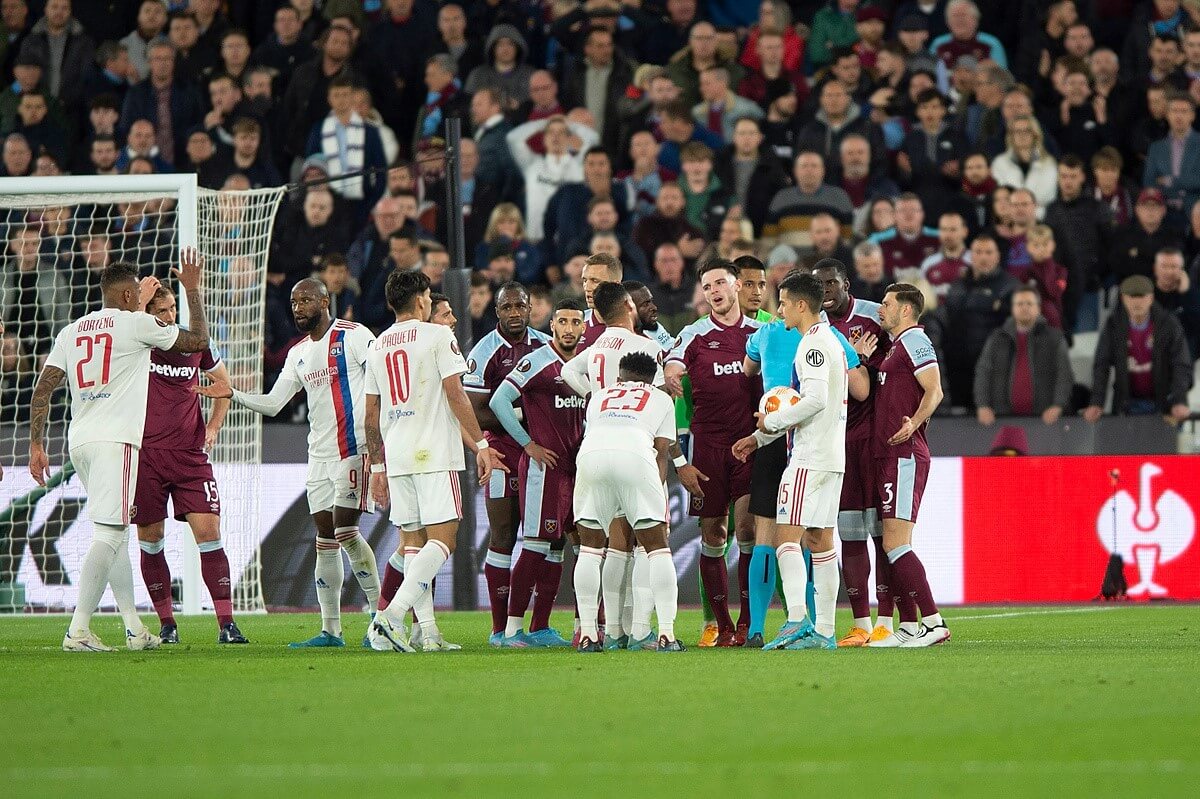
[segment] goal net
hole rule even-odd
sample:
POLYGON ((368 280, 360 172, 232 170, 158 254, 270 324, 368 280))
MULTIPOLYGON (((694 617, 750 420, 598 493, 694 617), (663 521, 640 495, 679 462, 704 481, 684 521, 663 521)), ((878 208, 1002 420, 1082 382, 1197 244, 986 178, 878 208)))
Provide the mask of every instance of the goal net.
MULTIPOLYGON (((205 260, 204 294, 210 334, 237 388, 261 392, 266 262, 274 217, 284 190, 214 191, 197 188, 194 174, 105 177, 0 178, 0 243, 3 247, 0 277, 0 319, 4 326, 0 356, 0 462, 5 470, 0 486, 0 613, 55 612, 74 608, 80 567, 92 537, 85 494, 65 450, 70 398, 63 388, 54 395, 46 437, 52 475, 44 488, 37 485, 27 470, 29 405, 34 384, 59 328, 101 305, 99 278, 105 265, 120 260, 138 265, 143 276, 152 275, 178 291, 172 272, 182 247, 196 246, 205 260)), ((230 563, 235 609, 243 612, 264 610, 260 574, 260 512, 261 417, 234 405, 211 453, 222 506, 222 537, 230 563)), ((167 518, 165 548, 180 612, 197 614, 212 605, 200 578, 198 552, 186 523, 167 518)), ((152 607, 136 566, 140 555, 133 533, 130 546, 139 606, 152 607)), ((100 608, 115 608, 110 591, 105 593, 100 608)), ((187 324, 187 306, 180 302, 180 324, 187 324)))

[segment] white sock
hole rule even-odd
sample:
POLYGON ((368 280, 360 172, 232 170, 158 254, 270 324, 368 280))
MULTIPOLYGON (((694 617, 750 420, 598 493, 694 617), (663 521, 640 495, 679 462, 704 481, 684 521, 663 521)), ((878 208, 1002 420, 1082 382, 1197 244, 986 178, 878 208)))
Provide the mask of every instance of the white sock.
POLYGON ((782 581, 783 589, 787 602, 787 618, 789 622, 798 622, 807 618, 806 592, 807 572, 801 545, 797 543, 786 543, 777 547, 778 571, 782 581))
POLYGON ((322 618, 322 629, 331 634, 340 637, 342 633, 340 619, 340 598, 344 577, 344 572, 339 544, 334 539, 317 538, 317 545, 315 574, 316 590, 322 618))
POLYGON ((380 592, 380 583, 375 555, 369 544, 361 534, 357 526, 335 528, 335 537, 350 560, 351 570, 365 594, 369 606, 373 607, 377 606, 380 592))
POLYGON ((605 637, 620 637, 624 631, 622 620, 625 597, 625 580, 626 566, 631 558, 629 553, 609 548, 605 553, 602 574, 602 584, 603 598, 606 615, 605 637))
POLYGON ((935 627, 944 623, 940 613, 940 612, 923 617, 924 624, 929 627, 935 627))
POLYGON ((134 597, 134 587, 132 567, 127 549, 129 531, 127 527, 123 529, 122 540, 112 564, 108 577, 108 581, 122 617, 126 630, 136 635, 144 631, 145 627, 138 614, 134 597))
POLYGON ((840 583, 840 571, 835 550, 831 549, 825 552, 812 552, 812 564, 815 593, 816 618, 815 627, 819 634, 828 637, 835 634, 835 614, 837 594, 840 583))
MULTIPOLYGON (((447 545, 435 539, 430 539, 410 561, 406 555, 405 581, 397 592, 393 601, 383 613, 394 626, 402 624, 405 616, 410 609, 414 609, 423 594, 429 592, 434 578, 441 567, 448 559, 451 553, 447 545)), ((431 616, 432 600, 430 595, 428 608, 431 616)))
POLYGON ((523 617, 517 617, 509 616, 507 620, 506 628, 504 633, 505 637, 512 637, 522 630, 523 622, 523 617))
POLYGON ((643 547, 637 546, 633 554, 632 579, 632 592, 633 600, 632 611, 631 636, 637 640, 642 640, 652 632, 651 617, 655 609, 655 598, 650 581, 648 554, 643 547))
POLYGON ((573 579, 576 598, 579 613, 580 635, 594 641, 599 641, 598 624, 599 598, 602 580, 602 569, 604 550, 590 547, 581 547, 577 556, 573 579))
POLYGON ((677 574, 670 548, 656 550, 648 555, 645 568, 658 622, 658 631, 660 636, 666 636, 668 640, 674 640, 673 626, 677 612, 678 594, 677 574))
POLYGON ((96 524, 93 540, 83 561, 79 582, 78 599, 69 627, 70 634, 75 638, 83 637, 90 629, 90 621, 107 586, 114 562, 118 554, 121 537, 121 528, 113 525, 96 524))
POLYGON ((872 631, 871 616, 860 618, 854 618, 854 626, 869 632, 872 631))
POLYGON ((914 635, 918 633, 920 628, 919 622, 912 621, 914 622, 900 622, 900 629, 910 634, 914 635))
POLYGON ((894 619, 890 616, 886 617, 877 617, 876 622, 876 626, 882 627, 890 632, 893 631, 893 625, 894 619))
POLYGON ((627 633, 632 630, 634 613, 633 608, 635 600, 633 586, 633 571, 635 559, 634 554, 631 552, 626 560, 622 590, 622 607, 620 618, 622 630, 627 633))

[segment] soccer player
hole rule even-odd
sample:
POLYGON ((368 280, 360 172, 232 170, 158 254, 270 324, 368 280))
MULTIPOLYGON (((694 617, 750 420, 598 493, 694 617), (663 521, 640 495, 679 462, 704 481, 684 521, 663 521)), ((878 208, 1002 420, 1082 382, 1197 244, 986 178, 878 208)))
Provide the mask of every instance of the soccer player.
POLYGON ((675 440, 674 408, 668 396, 652 385, 660 366, 648 353, 632 352, 621 357, 617 382, 594 394, 588 403, 586 432, 577 460, 579 473, 572 502, 582 546, 573 577, 581 622, 580 653, 601 652, 597 617, 601 582, 601 565, 605 555, 605 532, 617 516, 626 518, 638 542, 648 552, 647 567, 659 628, 657 651, 683 651, 683 645, 674 637, 674 621, 677 609, 677 576, 668 543, 666 480, 666 466, 671 442, 675 440))
POLYGON ((53 392, 65 378, 71 395, 71 419, 68 430, 68 452, 88 496, 87 509, 96 531, 81 566, 77 603, 61 646, 68 652, 112 652, 90 628, 91 617, 109 583, 125 625, 127 646, 132 650, 155 649, 162 641, 146 629, 135 609, 132 566, 127 552, 132 495, 137 483, 138 458, 145 422, 151 350, 155 348, 181 353, 201 353, 209 347, 206 317, 200 290, 202 266, 196 250, 184 250, 180 268, 173 271, 185 290, 192 313, 192 330, 186 331, 141 312, 151 286, 140 296, 137 267, 120 261, 107 267, 101 275, 103 307, 69 324, 59 332, 36 385, 31 402, 29 469, 37 484, 45 486, 50 461, 44 447, 45 427, 53 392))
POLYGON ((358 521, 368 502, 366 482, 368 468, 364 423, 366 358, 374 338, 365 326, 330 317, 328 292, 324 284, 313 277, 299 281, 291 291, 292 314, 298 329, 308 334, 289 350, 282 371, 268 394, 247 394, 219 381, 197 388, 198 392, 213 399, 226 398, 257 413, 274 417, 301 389, 305 390, 309 413, 307 500, 317 530, 315 574, 316 591, 322 617, 322 631, 308 640, 289 644, 290 648, 343 647, 340 606, 344 574, 340 550, 345 550, 353 573, 372 608, 377 605, 380 589, 375 554, 359 530, 358 521))
POLYGON ((746 584, 755 531, 748 512, 751 465, 732 457, 731 446, 754 429, 753 413, 761 394, 761 381, 745 375, 742 368, 747 339, 761 324, 743 313, 738 300, 740 288, 738 267, 731 261, 714 257, 699 269, 700 284, 712 314, 688 326, 679 335, 664 367, 668 390, 674 397, 682 394, 681 378, 690 375, 694 408, 691 424, 691 462, 710 479, 703 496, 692 495, 689 513, 699 517, 702 537, 700 572, 704 590, 711 604, 718 627, 715 646, 740 646, 745 640, 750 621, 748 593, 743 594, 737 630, 730 616, 728 602, 728 576, 725 564, 728 509, 733 503, 735 534, 743 553, 739 563, 739 582, 746 584))
POLYGON ((832 532, 837 519, 844 468, 849 366, 842 344, 820 314, 825 295, 820 282, 812 275, 794 274, 780 283, 780 312, 788 328, 805 329, 793 366, 800 400, 759 417, 758 428, 769 436, 794 431, 789 461, 778 487, 776 541, 778 562, 787 605, 787 620, 778 635, 763 649, 836 649, 834 619, 839 577, 832 532), (807 579, 802 547, 811 550, 816 609, 815 629, 807 614, 805 584, 807 579))
POLYGON ((558 589, 567 532, 575 530, 571 502, 576 473, 575 457, 581 443, 586 402, 561 378, 561 369, 576 356, 577 347, 585 327, 582 304, 573 298, 559 301, 551 317, 552 341, 522 359, 493 393, 489 406, 508 434, 523 448, 518 467, 523 538, 522 551, 512 571, 512 581, 508 601, 508 616, 502 647, 570 647, 570 643, 549 627, 549 618, 558 589), (536 598, 528 636, 521 626, 536 585, 536 598), (515 404, 523 406, 527 431, 515 414, 515 404))
MULTIPOLYGON (((862 401, 852 396, 849 403, 846 439, 846 460, 837 530, 841 538, 842 572, 854 618, 852 628, 838 643, 844 647, 863 646, 873 635, 877 640, 886 637, 892 629, 893 602, 890 591, 890 573, 882 544, 882 529, 879 516, 871 429, 874 404, 873 393, 862 401), (878 603, 878 625, 872 629, 869 600, 871 564, 867 541, 873 541, 876 549, 876 591, 878 603)), ((854 298, 849 292, 848 269, 837 259, 824 259, 815 266, 814 273, 824 289, 823 308, 832 327, 854 344, 865 357, 866 367, 874 373, 879 370, 891 341, 880 325, 878 304, 854 298)))
POLYGON ((607 253, 595 253, 586 259, 581 276, 585 300, 589 309, 585 312, 586 327, 579 349, 586 349, 603 333, 607 323, 602 314, 597 318, 594 302, 594 292, 601 283, 607 282, 620 283, 623 278, 623 265, 617 257, 607 253))
POLYGON ((453 552, 463 507, 458 473, 465 468, 462 441, 476 454, 477 475, 484 486, 494 470, 503 470, 502 458, 484 437, 460 378, 468 370, 452 332, 445 326, 427 323, 430 309, 429 278, 419 271, 394 271, 385 285, 386 300, 397 320, 372 344, 366 380, 366 429, 372 463, 371 494, 381 506, 391 505, 390 521, 398 527, 406 545, 420 543, 420 548, 410 556, 406 550, 405 580, 390 604, 376 613, 368 634, 371 647, 378 651, 414 652, 403 618, 411 609, 416 613, 426 652, 458 648, 444 643, 433 615, 432 579, 453 552))
POLYGON ((867 647, 927 647, 948 641, 951 635, 934 602, 923 565, 910 544, 930 466, 930 455, 924 427, 942 398, 940 372, 934 347, 918 322, 923 309, 923 296, 919 288, 901 282, 888 287, 880 308, 881 325, 894 341, 878 372, 878 392, 875 403, 873 429, 880 508, 883 524, 883 544, 891 570, 891 580, 896 596, 915 599, 915 610, 910 602, 899 602, 900 626, 890 636, 868 642, 867 647), (916 608, 921 612, 922 622, 916 620, 916 608))
POLYGON ((489 444, 502 455, 511 472, 496 470, 490 473, 491 481, 486 488, 485 502, 490 532, 490 538, 483 569, 488 589, 492 618, 492 631, 488 642, 493 646, 500 646, 507 626, 512 554, 520 521, 518 494, 520 485, 517 467, 522 451, 492 412, 488 404, 495 390, 518 362, 531 352, 545 345, 550 337, 530 326, 530 304, 527 290, 519 283, 507 282, 497 290, 495 308, 499 325, 474 345, 466 361, 468 370, 463 382, 480 425, 489 444))
MULTIPOLYGON (((229 382, 229 374, 214 349, 210 348, 198 353, 177 353, 155 349, 151 351, 146 421, 141 446, 132 522, 136 525, 141 557, 141 572, 162 627, 158 636, 167 644, 179 643, 178 628, 172 612, 171 575, 163 549, 168 497, 176 519, 188 522, 200 553, 201 573, 214 604, 219 629, 218 644, 248 644, 232 616, 230 568, 220 535, 220 497, 207 451, 215 442, 231 403, 226 399, 215 400, 207 426, 195 391, 202 370, 216 380, 229 382)), ((176 324, 176 299, 170 290, 159 285, 143 310, 170 326, 176 324)), ((142 283, 158 284, 155 278, 145 278, 142 283)))
POLYGON ((432 308, 429 322, 446 326, 453 330, 457 323, 457 318, 453 312, 449 298, 444 294, 433 292, 431 295, 432 308))
POLYGON ((674 343, 674 337, 658 322, 658 309, 651 292, 644 284, 638 281, 624 281, 622 284, 629 294, 634 304, 636 311, 635 328, 638 333, 657 342, 664 352, 669 352, 674 343))

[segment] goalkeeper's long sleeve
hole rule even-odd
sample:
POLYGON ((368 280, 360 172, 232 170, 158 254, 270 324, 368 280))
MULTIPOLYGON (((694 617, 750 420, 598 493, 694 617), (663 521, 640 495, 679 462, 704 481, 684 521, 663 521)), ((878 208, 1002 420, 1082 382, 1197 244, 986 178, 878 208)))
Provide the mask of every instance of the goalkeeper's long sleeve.
POLYGON ((518 418, 513 404, 520 396, 516 387, 507 380, 503 380, 495 390, 489 402, 490 408, 507 433, 522 447, 531 442, 531 437, 523 427, 518 418))
POLYGON ((233 389, 232 399, 235 403, 266 416, 275 416, 282 410, 301 388, 300 383, 292 376, 285 373, 281 374, 268 394, 249 394, 233 389))

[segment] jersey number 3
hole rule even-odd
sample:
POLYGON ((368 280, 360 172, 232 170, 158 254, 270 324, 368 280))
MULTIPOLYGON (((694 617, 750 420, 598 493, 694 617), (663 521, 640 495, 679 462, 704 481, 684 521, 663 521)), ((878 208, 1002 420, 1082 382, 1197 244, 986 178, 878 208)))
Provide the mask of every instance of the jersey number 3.
POLYGON ((77 349, 83 349, 86 354, 77 362, 76 373, 77 382, 80 389, 91 388, 97 384, 96 380, 89 380, 84 377, 84 368, 89 365, 97 355, 97 348, 102 349, 99 385, 104 386, 109 382, 113 341, 111 335, 107 333, 100 333, 90 336, 78 336, 75 343, 77 349))

